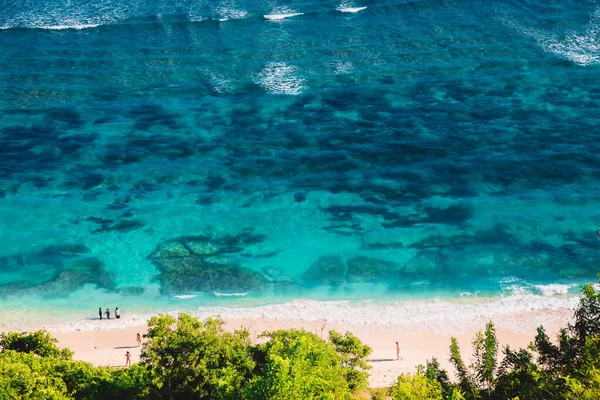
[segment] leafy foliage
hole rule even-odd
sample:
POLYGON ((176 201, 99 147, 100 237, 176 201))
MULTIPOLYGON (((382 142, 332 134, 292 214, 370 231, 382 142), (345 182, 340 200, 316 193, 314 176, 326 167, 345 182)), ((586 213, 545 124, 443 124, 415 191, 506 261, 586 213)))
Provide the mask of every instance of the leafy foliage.
POLYGON ((355 336, 351 333, 347 332, 343 335, 333 330, 329 332, 329 340, 333 345, 341 360, 341 365, 344 371, 345 378, 351 391, 355 392, 366 387, 368 383, 368 374, 367 370, 372 368, 367 361, 368 356, 371 354, 372 350, 369 346, 365 345, 355 336))
POLYGON ((459 345, 456 338, 452 337, 451 339, 450 352, 450 356, 449 360, 453 365, 455 369, 458 380, 458 385, 463 393, 473 394, 475 392, 475 388, 474 379, 471 373, 466 366, 462 358, 459 345))
POLYGON ((17 352, 32 353, 44 357, 56 357, 64 359, 70 359, 72 356, 72 352, 67 349, 60 349, 56 346, 57 340, 50 335, 47 331, 42 330, 31 333, 20 333, 14 332, 4 333, 0 333, 0 351, 13 350, 17 352))
POLYGON ((36 400, 41 398, 45 399, 58 400, 69 399, 67 387, 60 375, 54 373, 55 364, 57 360, 53 358, 40 357, 31 352, 18 352, 5 349, 0 355, 0 393, 3 399, 11 399, 36 400))
POLYGON ((334 347, 314 334, 303 330, 290 329, 271 332, 264 336, 271 339, 258 347, 260 358, 265 360, 265 367, 263 373, 251 382, 248 392, 248 399, 298 400, 311 399, 340 399, 349 398, 351 392, 345 375, 347 371, 341 364, 342 359, 336 352, 334 347))
POLYGON ((487 324, 485 333, 479 332, 472 343, 474 349, 472 370, 467 367, 462 359, 456 338, 452 338, 450 349, 450 361, 454 365, 459 386, 469 399, 506 399, 519 398, 524 399, 589 398, 599 398, 598 373, 600 369, 600 292, 596 292, 592 284, 582 286, 582 295, 574 316, 574 323, 559 332, 556 343, 552 341, 542 326, 538 328, 536 337, 527 349, 511 350, 508 346, 504 350, 504 359, 496 370, 498 345, 493 324, 487 324))
POLYGON ((485 333, 478 332, 472 344, 474 349, 474 374, 476 378, 478 386, 490 393, 494 384, 497 359, 498 340, 496 338, 494 325, 491 322, 486 325, 485 333))
POLYGON ((582 287, 582 295, 580 299, 579 305, 574 314, 575 322, 573 325, 569 325, 569 330, 573 336, 575 350, 578 350, 577 355, 581 355, 585 346, 588 337, 600 337, 600 291, 596 291, 591 283, 589 283, 582 287))
POLYGON ((463 398, 457 386, 450 381, 447 371, 441 368, 437 359, 434 356, 431 360, 427 360, 425 368, 425 375, 428 379, 432 380, 436 380, 440 385, 444 399, 451 399, 455 400, 463 398))
POLYGON ((443 392, 441 384, 435 379, 428 378, 421 367, 419 367, 415 375, 403 374, 398 377, 398 381, 391 387, 391 395, 394 400, 443 400, 443 392))
POLYGON ((163 398, 175 398, 185 396, 192 396, 198 399, 238 399, 243 392, 243 386, 251 377, 256 364, 252 358, 250 350, 251 343, 249 333, 245 330, 238 330, 232 333, 223 331, 223 320, 210 318, 203 322, 183 313, 176 319, 169 315, 162 315, 151 318, 148 324, 149 328, 141 355, 142 364, 148 368, 152 389, 163 398))
POLYGON ((96 385, 93 385, 95 390, 91 391, 85 388, 73 394, 73 398, 92 399, 96 399, 100 400, 109 399, 121 400, 132 399, 157 399, 161 398, 151 391, 149 375, 147 368, 140 364, 135 364, 128 368, 122 368, 109 370, 102 368, 97 369, 104 369, 105 375, 97 377, 96 385))

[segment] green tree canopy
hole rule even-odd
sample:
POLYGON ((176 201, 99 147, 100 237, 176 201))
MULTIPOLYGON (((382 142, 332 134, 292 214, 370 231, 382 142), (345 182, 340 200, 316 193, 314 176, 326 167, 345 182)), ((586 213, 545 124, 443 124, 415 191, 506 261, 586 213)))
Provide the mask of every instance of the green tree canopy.
POLYGON ((248 391, 248 399, 257 400, 267 399, 278 400, 343 399, 350 398, 351 391, 345 378, 346 369, 342 365, 342 359, 333 346, 312 333, 301 330, 291 329, 271 332, 264 335, 270 339, 265 343, 258 346, 258 358, 265 361, 259 375, 252 382, 248 391))
POLYGON ((371 368, 367 360, 372 351, 370 347, 362 344, 360 340, 350 332, 347 332, 343 335, 333 330, 329 332, 329 341, 334 347, 340 358, 341 365, 344 371, 345 378, 351 391, 355 392, 366 387, 368 383, 368 379, 369 375, 367 371, 371 368))
POLYGON ((153 389, 160 394, 162 398, 237 399, 242 395, 244 385, 252 378, 255 367, 255 363, 252 357, 250 336, 247 330, 237 330, 232 333, 223 331, 224 322, 220 319, 209 318, 203 322, 181 312, 176 319, 168 314, 150 318, 148 325, 148 331, 141 355, 141 362, 148 368, 153 389))
POLYGON ((44 330, 29 333, 28 332, 22 333, 13 332, 5 333, 0 333, 0 351, 13 350, 17 352, 32 353, 44 357, 56 357, 64 359, 70 359, 73 353, 67 349, 61 349, 56 346, 57 340, 50 335, 50 333, 44 330))
POLYGON ((416 374, 401 374, 398 378, 397 382, 390 389, 393 400, 443 400, 443 394, 442 385, 435 379, 428 378, 422 368, 420 366, 417 370, 416 374))

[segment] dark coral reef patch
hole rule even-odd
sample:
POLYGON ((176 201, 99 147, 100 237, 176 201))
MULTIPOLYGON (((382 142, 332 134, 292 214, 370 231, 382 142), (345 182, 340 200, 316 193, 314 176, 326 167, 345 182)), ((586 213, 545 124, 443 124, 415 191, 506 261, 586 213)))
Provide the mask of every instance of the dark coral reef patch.
POLYGON ((89 283, 103 289, 114 290, 116 285, 114 274, 106 270, 104 262, 95 257, 89 255, 90 250, 85 245, 77 243, 64 243, 49 246, 37 252, 4 257, 0 259, 0 271, 10 273, 14 278, 5 283, 0 284, 0 296, 34 294, 51 297, 56 296, 65 296, 81 288, 89 283))
POLYGON ((161 242, 147 257, 159 271, 157 278, 161 285, 161 291, 168 294, 172 293, 213 291, 236 292, 259 291, 265 289, 269 284, 268 279, 260 273, 240 264, 239 259, 240 254, 248 246, 264 241, 264 236, 247 231, 234 235, 212 235, 182 236, 161 242))

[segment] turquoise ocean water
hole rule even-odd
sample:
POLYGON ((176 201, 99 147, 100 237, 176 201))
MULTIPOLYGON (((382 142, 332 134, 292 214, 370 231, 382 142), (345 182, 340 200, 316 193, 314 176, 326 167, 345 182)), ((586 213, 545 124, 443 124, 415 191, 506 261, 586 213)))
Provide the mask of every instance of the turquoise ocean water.
POLYGON ((600 268, 600 197, 600 1, 579 1, 284 1, 0 0, 0 324, 82 321, 95 316, 98 307, 118 307, 129 315, 171 310, 261 310, 259 316, 275 315, 278 306, 294 318, 299 303, 325 318, 340 311, 330 304, 355 305, 354 313, 377 313, 370 306, 489 297, 499 307, 560 307, 562 296, 577 292, 576 284, 594 280, 600 268))

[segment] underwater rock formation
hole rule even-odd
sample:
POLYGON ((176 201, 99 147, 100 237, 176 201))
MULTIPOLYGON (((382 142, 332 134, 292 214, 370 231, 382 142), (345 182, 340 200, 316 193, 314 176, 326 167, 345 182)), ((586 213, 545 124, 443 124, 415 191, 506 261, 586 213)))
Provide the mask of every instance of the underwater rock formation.
POLYGON ((194 257, 155 260, 154 264, 160 272, 157 278, 161 285, 161 292, 166 293, 177 293, 193 291, 225 291, 229 292, 248 291, 256 291, 264 289, 269 282, 259 273, 236 264, 227 264, 206 262, 199 257, 194 257))
POLYGON ((345 280, 346 267, 342 257, 333 255, 335 256, 323 256, 318 258, 303 275, 303 280, 309 282, 327 284, 335 286, 341 285, 345 280))
POLYGON ((85 285, 92 284, 99 288, 114 290, 116 285, 115 275, 107 271, 103 262, 97 258, 88 256, 90 249, 83 244, 69 243, 48 246, 40 251, 26 254, 19 254, 8 257, 0 258, 0 270, 13 272, 15 279, 0 285, 0 295, 23 295, 27 293, 38 294, 45 296, 63 296, 81 288, 85 285))
POLYGON ((347 282, 378 282, 385 281, 386 278, 394 278, 400 273, 400 265, 390 261, 383 260, 362 256, 359 256, 348 259, 347 263, 347 282))
POLYGON ((397 236, 390 233, 384 230, 385 231, 370 232, 362 236, 361 241, 361 247, 368 250, 398 249, 404 248, 404 244, 402 242, 397 236))
POLYGON ((240 265, 236 257, 249 245, 260 243, 264 240, 264 235, 255 234, 250 232, 243 232, 236 235, 209 235, 183 236, 167 240, 159 244, 147 257, 160 272, 156 279, 161 283, 161 292, 166 293, 177 293, 193 291, 252 291, 263 290, 269 283, 268 279, 260 273, 240 265))

